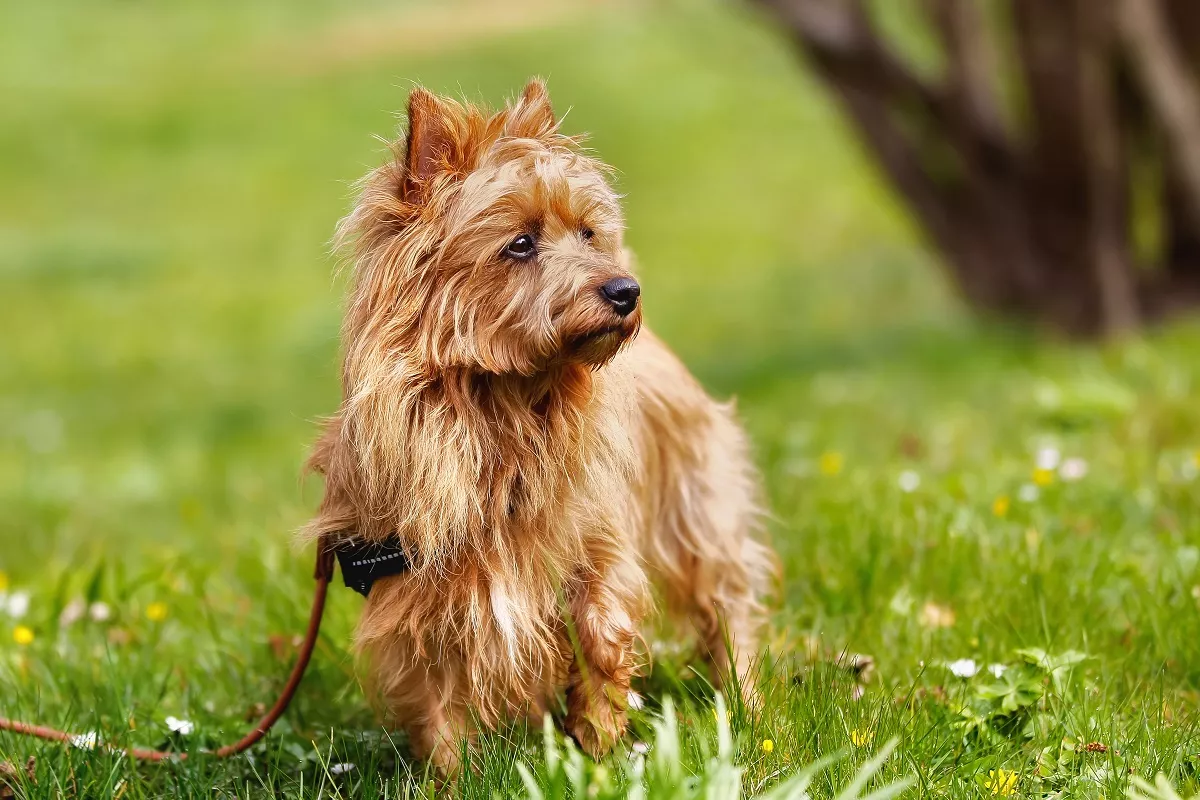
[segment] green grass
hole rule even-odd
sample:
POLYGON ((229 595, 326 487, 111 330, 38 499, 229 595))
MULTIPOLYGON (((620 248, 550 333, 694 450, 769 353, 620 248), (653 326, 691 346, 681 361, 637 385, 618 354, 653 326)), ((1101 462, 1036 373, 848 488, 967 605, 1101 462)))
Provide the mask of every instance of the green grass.
MULTIPOLYGON (((676 1, 608 7, 516 2, 497 32, 449 27, 430 5, 269 0, 186 4, 2 0, 0 19, 0 564, 10 593, 30 592, 29 612, 18 621, 0 612, 0 714, 99 732, 106 741, 191 749, 189 763, 142 766, 108 755, 0 735, 0 761, 38 757, 30 797, 419 796, 433 793, 402 742, 377 728, 355 680, 348 643, 360 598, 336 591, 314 664, 291 713, 254 757, 216 764, 198 751, 241 735, 255 704, 273 698, 288 668, 288 642, 308 614, 310 557, 291 542, 319 497, 319 485, 297 478, 318 417, 336 408, 340 285, 326 242, 349 197, 348 183, 378 161, 412 81, 496 103, 534 74, 545 75, 570 132, 591 131, 591 146, 618 169, 651 323, 718 396, 736 395, 767 482, 784 573, 764 666, 762 714, 732 708, 729 762, 745 793, 768 789, 818 757, 848 751, 813 783, 813 796, 831 796, 885 740, 900 742, 881 779, 917 778, 905 797, 992 797, 997 770, 1012 771, 1019 796, 1119 797, 1131 776, 1166 772, 1185 792, 1200 789, 1200 481, 1200 327, 1186 324, 1100 349, 1052 343, 964 315, 827 100, 772 33, 734 7, 676 1), (1049 446, 1089 466, 1082 480, 1052 479, 1027 501, 1038 451, 1049 446), (77 597, 108 604, 111 619, 59 624, 64 609, 77 597), (963 658, 1009 666, 1004 678, 952 676, 944 663, 963 658), (833 662, 842 651, 872 655, 875 673, 863 684, 833 662), (192 736, 171 739, 167 715, 194 721, 192 736), (1087 656, 1059 669, 1030 650, 1087 656), (18 623, 34 634, 27 646, 14 641, 18 623), (900 477, 911 470, 920 485, 905 493, 900 477)), ((638 768, 631 743, 654 743, 662 702, 676 700, 680 775, 701 773, 718 752, 712 692, 668 646, 641 685, 648 700, 620 751, 585 776, 602 796, 623 791, 638 768)), ((460 794, 484 798, 525 791, 518 765, 558 792, 539 731, 517 727, 487 738, 460 794)), ((650 796, 669 793, 660 774, 650 796)))

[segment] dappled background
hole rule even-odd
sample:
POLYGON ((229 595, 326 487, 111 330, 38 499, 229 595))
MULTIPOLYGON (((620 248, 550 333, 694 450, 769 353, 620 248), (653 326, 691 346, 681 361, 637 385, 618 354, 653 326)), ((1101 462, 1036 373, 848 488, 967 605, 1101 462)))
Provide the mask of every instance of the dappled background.
MULTIPOLYGON (((351 182, 382 160, 412 84, 496 105, 541 74, 569 133, 588 132, 590 147, 617 170, 650 323, 718 397, 736 396, 769 490, 772 536, 785 566, 771 638, 774 651, 804 662, 844 650, 872 656, 874 669, 793 699, 745 730, 749 786, 832 749, 906 733, 913 749, 896 771, 927 770, 930 791, 984 792, 988 771, 1004 767, 1051 790, 1084 780, 1086 766, 1069 759, 1036 777, 1043 749, 1068 739, 1106 743, 1136 759, 1086 780, 1119 790, 1127 771, 1184 770, 1178 753, 1197 752, 1194 723, 1200 632, 1196 483, 1200 437, 1200 328, 1187 321, 1107 344, 1081 345, 969 313, 828 93, 767 14, 730 2, 275 2, 142 3, 61 1, 0 6, 0 594, 0 713, 123 732, 140 744, 162 744, 168 714, 197 723, 191 744, 225 739, 279 683, 308 604, 310 560, 292 541, 321 494, 318 481, 299 476, 318 419, 338 405, 338 330, 343 286, 328 240, 351 200, 351 182), (933 665, 960 659, 1011 665, 1028 646, 1087 654, 1087 681, 1008 731, 962 678, 933 665), (929 707, 893 703, 894 687, 920 690, 929 707)), ((312 676, 285 728, 287 786, 331 729, 371 730, 346 646, 360 599, 337 592, 312 676)), ((649 690, 683 692, 683 658, 664 650, 649 690)), ((31 744, 0 736, 0 758, 33 753, 31 744)))

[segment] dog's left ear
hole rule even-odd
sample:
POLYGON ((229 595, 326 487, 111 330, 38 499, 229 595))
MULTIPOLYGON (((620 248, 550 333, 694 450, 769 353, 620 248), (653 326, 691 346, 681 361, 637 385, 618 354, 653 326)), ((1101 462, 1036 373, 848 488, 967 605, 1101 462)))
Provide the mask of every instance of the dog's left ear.
POLYGON ((540 78, 533 78, 526 85, 519 100, 511 109, 504 129, 509 135, 524 138, 540 138, 555 132, 557 124, 545 84, 540 78))
POLYGON ((424 185, 446 165, 451 156, 454 144, 447 111, 443 103, 433 94, 418 86, 412 90, 408 103, 408 130, 406 138, 406 171, 402 191, 405 199, 410 202, 417 198, 424 185))

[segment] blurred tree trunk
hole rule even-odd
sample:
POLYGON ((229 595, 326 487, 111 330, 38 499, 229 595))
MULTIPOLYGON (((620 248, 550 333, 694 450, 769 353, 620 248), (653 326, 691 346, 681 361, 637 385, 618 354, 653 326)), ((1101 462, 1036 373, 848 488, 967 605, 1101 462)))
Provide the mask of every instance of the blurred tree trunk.
POLYGON ((935 44, 936 65, 922 67, 881 24, 880 6, 889 0, 753 0, 783 25, 841 104, 891 184, 901 194, 968 301, 982 310, 1019 316, 1076 336, 1106 336, 1200 304, 1200 0, 914 0, 917 22, 935 44))

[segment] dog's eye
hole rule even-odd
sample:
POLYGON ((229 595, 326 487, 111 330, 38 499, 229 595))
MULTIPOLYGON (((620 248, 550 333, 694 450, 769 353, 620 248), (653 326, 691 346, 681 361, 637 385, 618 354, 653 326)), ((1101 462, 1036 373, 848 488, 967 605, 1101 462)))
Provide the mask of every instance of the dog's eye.
POLYGON ((591 228, 586 227, 582 229, 581 234, 582 238, 586 241, 592 240, 595 234, 591 228))
POLYGON ((536 243, 532 235, 526 234, 522 234, 510 242, 504 250, 504 255, 517 260, 524 260, 536 255, 536 243))

